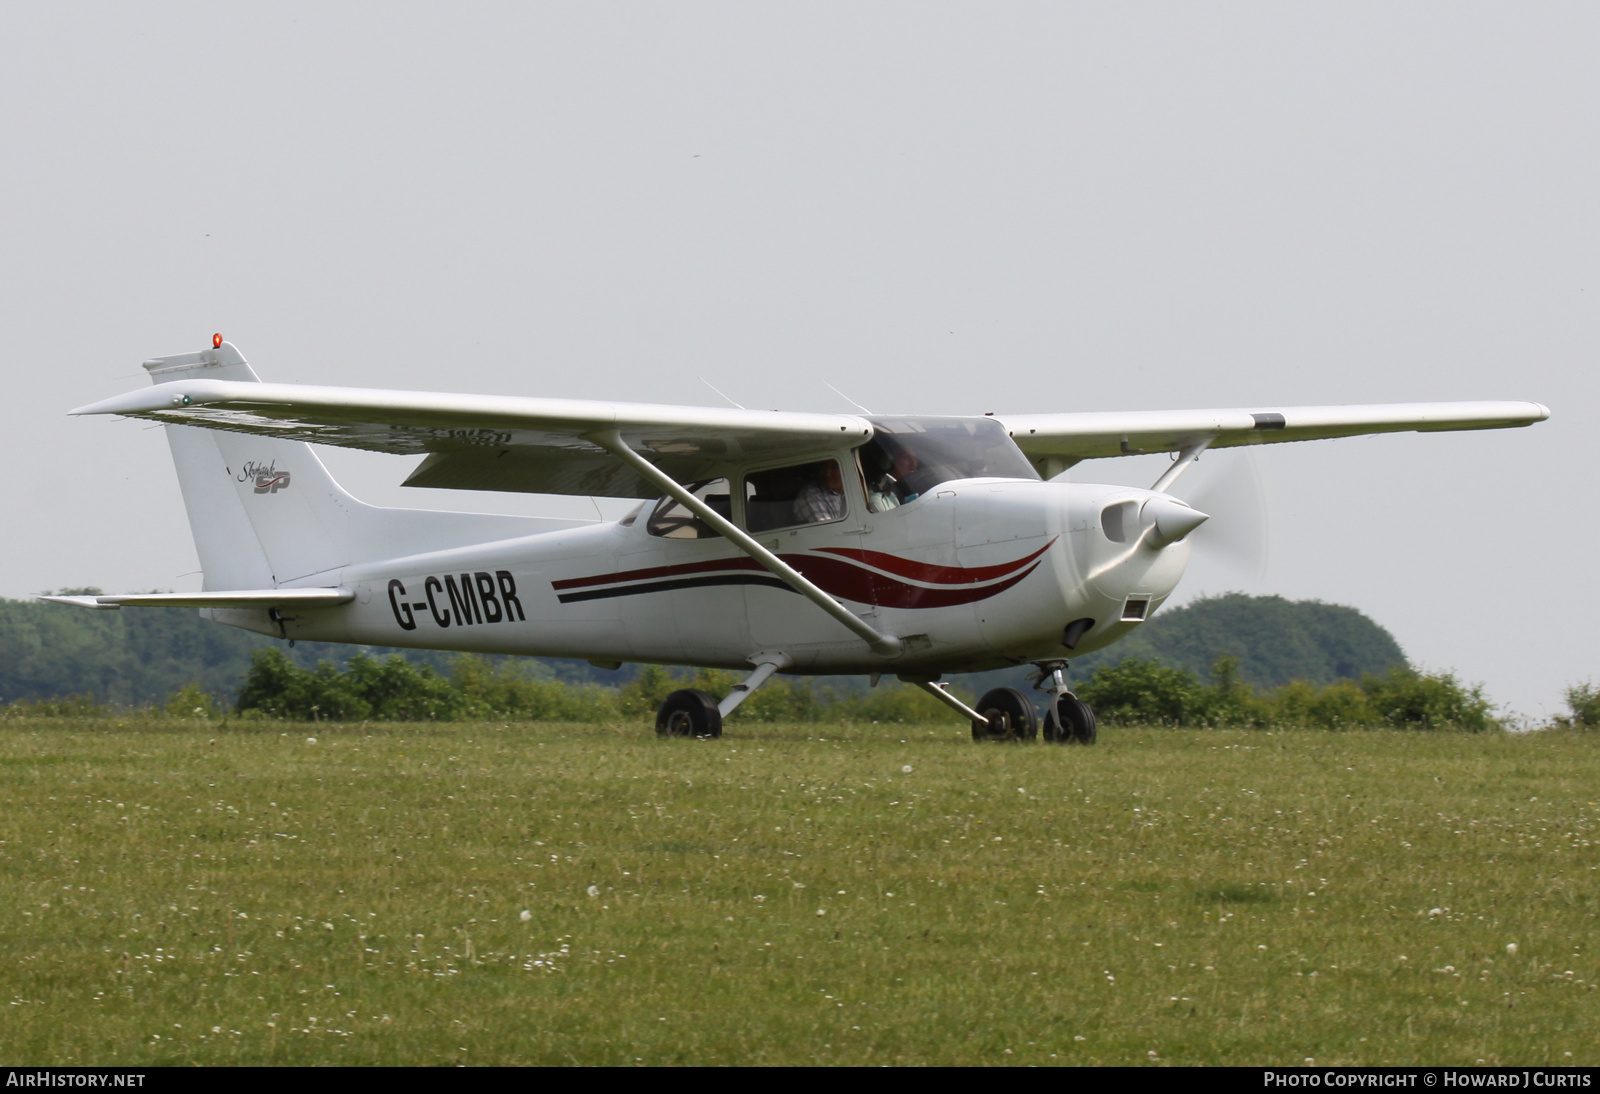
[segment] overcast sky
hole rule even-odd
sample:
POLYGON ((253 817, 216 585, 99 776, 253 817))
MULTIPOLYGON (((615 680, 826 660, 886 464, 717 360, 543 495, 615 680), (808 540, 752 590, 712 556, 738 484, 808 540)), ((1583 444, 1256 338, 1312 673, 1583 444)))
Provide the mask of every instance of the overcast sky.
MULTIPOLYGON (((1072 4, 807 3, 6 5, 0 11, 0 365, 6 382, 0 596, 91 584, 114 591, 199 587, 195 554, 161 430, 64 411, 144 384, 143 358, 202 348, 220 330, 272 381, 719 405, 700 376, 746 406, 849 411, 823 380, 877 412, 1063 411, 1497 398, 1543 401, 1554 417, 1533 429, 1263 447, 1254 455, 1271 521, 1265 571, 1197 560, 1179 598, 1236 589, 1355 605, 1389 628, 1415 662, 1483 683, 1495 701, 1537 717, 1560 709, 1563 687, 1600 674, 1596 628, 1596 370, 1600 323, 1600 10, 1594 3, 1072 4)), ((377 503, 571 512, 575 501, 398 489, 413 460, 334 451, 327 462, 356 495, 377 503)), ((1076 479, 1150 483, 1160 466, 1128 460, 1080 464, 1076 479)))

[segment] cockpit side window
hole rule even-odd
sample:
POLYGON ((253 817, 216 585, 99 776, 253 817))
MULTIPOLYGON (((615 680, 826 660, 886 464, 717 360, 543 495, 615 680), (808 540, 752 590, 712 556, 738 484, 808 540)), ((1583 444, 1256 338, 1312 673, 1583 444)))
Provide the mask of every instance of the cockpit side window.
MULTIPOLYGON (((657 501, 647 524, 648 534, 664 538, 679 539, 702 539, 715 538, 718 534, 686 507, 669 495, 657 501)), ((731 521, 732 516, 729 480, 724 478, 705 482, 690 484, 687 488, 693 496, 705 502, 713 511, 731 521)))

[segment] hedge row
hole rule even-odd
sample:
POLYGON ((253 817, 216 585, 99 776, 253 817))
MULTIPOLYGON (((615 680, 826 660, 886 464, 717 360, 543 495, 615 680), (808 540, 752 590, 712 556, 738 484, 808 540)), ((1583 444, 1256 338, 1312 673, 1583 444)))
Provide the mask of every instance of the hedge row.
MULTIPOLYGON (((686 686, 726 695, 740 674, 712 669, 677 674, 650 665, 621 689, 536 678, 513 664, 463 654, 445 674, 395 655, 383 660, 357 654, 343 671, 325 662, 312 669, 301 667, 273 648, 255 653, 234 713, 246 718, 342 722, 500 720, 606 723, 648 719, 669 692, 686 686)), ((1320 686, 1301 682, 1259 691, 1240 679, 1234 659, 1223 658, 1205 681, 1191 671, 1133 658, 1098 670, 1076 693, 1093 706, 1103 725, 1130 725, 1452 729, 1482 732, 1499 727, 1481 687, 1462 685, 1449 673, 1423 673, 1400 667, 1356 681, 1340 680, 1320 686)), ((736 717, 741 721, 916 723, 950 718, 949 711, 918 689, 894 683, 863 692, 843 693, 800 679, 776 678, 742 704, 736 717)), ((216 719, 228 713, 208 694, 192 684, 174 694, 163 706, 139 712, 146 717, 216 719)), ((15 703, 0 709, 0 717, 111 715, 115 711, 81 698, 58 701, 15 703)), ((1557 727, 1600 729, 1600 689, 1585 683, 1567 690, 1570 713, 1554 720, 1557 727)))
POLYGON ((1398 666, 1381 675, 1366 674, 1360 681, 1339 680, 1320 686, 1298 681, 1275 689, 1258 691, 1239 678, 1235 658, 1223 658, 1213 667, 1209 684, 1190 671, 1132 659, 1099 670, 1076 693, 1094 708, 1101 723, 1130 725, 1217 726, 1298 726, 1328 728, 1372 728, 1453 729, 1483 731, 1500 727, 1480 686, 1464 686, 1450 673, 1429 674, 1398 666))
MULTIPOLYGON (((700 670, 678 676, 659 666, 646 666, 635 679, 618 689, 536 678, 504 662, 498 664, 468 654, 455 659, 448 676, 393 655, 383 660, 357 655, 343 672, 326 663, 311 670, 299 668, 275 649, 257 652, 238 700, 238 710, 276 719, 347 721, 377 720, 444 721, 489 719, 604 723, 652 717, 669 692, 691 686, 721 697, 741 678, 741 674, 718 670, 700 670)), ((922 722, 945 714, 947 709, 918 689, 896 684, 848 696, 801 680, 782 678, 770 681, 741 705, 737 716, 744 721, 775 722, 859 721, 893 723, 922 722)))

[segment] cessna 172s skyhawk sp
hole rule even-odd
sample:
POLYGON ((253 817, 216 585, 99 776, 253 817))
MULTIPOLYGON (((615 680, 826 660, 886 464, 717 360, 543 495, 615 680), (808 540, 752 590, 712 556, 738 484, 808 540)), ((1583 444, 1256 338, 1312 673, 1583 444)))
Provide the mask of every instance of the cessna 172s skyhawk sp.
POLYGON ((1093 714, 1066 686, 1066 658, 1112 644, 1150 616, 1171 593, 1186 567, 1189 534, 1208 517, 1166 492, 1203 450, 1211 448, 1388 432, 1503 428, 1543 421, 1549 410, 1531 402, 1492 402, 1265 409, 935 417, 816 414, 265 384, 219 334, 209 350, 146 361, 154 386, 72 412, 131 416, 165 423, 204 576, 204 592, 45 598, 97 608, 187 604, 216 622, 283 638, 578 658, 613 668, 625 660, 754 670, 724 699, 685 689, 668 696, 656 717, 660 734, 718 737, 725 717, 774 673, 899 675, 971 719, 975 738, 1033 738, 1038 725, 1032 701, 1017 689, 994 689, 969 708, 937 682, 946 673, 1035 664, 1046 702, 1045 738, 1090 743, 1096 734, 1093 714), (425 457, 406 485, 644 499, 625 519, 603 522, 376 508, 355 500, 335 483, 307 442, 425 457), (1061 481, 1062 473, 1081 460, 1148 452, 1174 453, 1174 462, 1148 490, 1061 481))

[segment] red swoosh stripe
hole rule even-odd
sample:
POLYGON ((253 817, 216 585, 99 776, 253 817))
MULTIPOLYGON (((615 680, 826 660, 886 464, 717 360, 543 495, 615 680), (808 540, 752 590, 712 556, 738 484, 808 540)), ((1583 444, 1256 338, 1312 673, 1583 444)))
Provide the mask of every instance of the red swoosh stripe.
POLYGON ((1007 575, 1038 558, 1056 541, 1053 539, 1034 553, 1008 563, 980 567, 964 568, 922 563, 881 552, 856 548, 819 548, 818 551, 849 558, 902 577, 933 584, 972 584, 1007 575))
POLYGON ((975 587, 932 589, 908 584, 864 569, 842 560, 813 556, 789 556, 784 559, 829 594, 857 602, 885 607, 913 609, 954 606, 989 598, 1017 584, 1037 568, 1037 563, 1003 582, 975 587))
MULTIPOLYGON (((993 566, 966 568, 921 563, 880 552, 850 548, 822 548, 818 554, 786 554, 777 556, 830 595, 859 603, 908 609, 955 606, 990 598, 1021 582, 1038 567, 1037 559, 1055 542, 1015 561, 993 566), (917 580, 949 586, 961 583, 965 588, 925 588, 865 568, 864 564, 917 580), (975 583, 1014 573, 1009 579, 985 585, 975 583)), ((731 571, 766 571, 756 560, 746 557, 644 568, 552 582, 552 589, 559 591, 731 571)), ((640 592, 660 590, 640 588, 640 592)))

